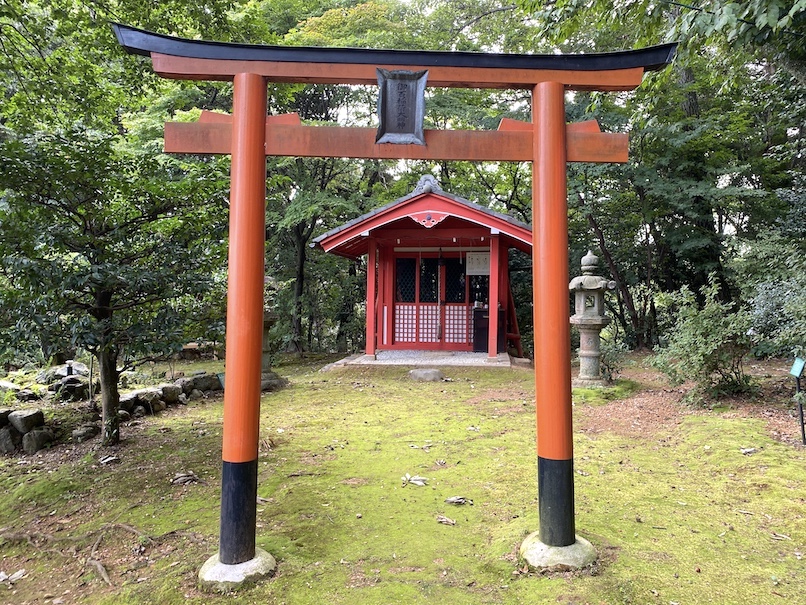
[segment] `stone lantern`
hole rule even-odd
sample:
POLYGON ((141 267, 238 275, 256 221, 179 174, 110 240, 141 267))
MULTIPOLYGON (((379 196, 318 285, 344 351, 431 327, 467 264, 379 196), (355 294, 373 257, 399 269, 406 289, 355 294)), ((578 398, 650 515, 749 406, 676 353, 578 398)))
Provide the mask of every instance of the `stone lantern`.
POLYGON ((594 274, 598 265, 598 258, 589 250, 580 263, 583 275, 572 279, 568 287, 575 297, 575 314, 570 318, 570 322, 578 327, 580 334, 580 346, 579 351, 580 367, 578 377, 573 380, 573 385, 578 387, 603 386, 605 382, 600 373, 600 330, 612 320, 604 315, 604 293, 615 288, 615 282, 594 274))

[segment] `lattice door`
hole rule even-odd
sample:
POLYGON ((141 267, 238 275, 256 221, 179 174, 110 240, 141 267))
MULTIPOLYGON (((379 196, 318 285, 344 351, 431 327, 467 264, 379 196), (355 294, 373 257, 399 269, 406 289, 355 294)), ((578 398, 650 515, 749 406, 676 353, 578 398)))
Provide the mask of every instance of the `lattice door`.
POLYGON ((464 265, 459 258, 440 259, 433 257, 417 258, 397 258, 396 263, 396 299, 394 321, 394 343, 420 343, 439 348, 441 344, 450 345, 463 345, 471 343, 471 310, 467 303, 467 282, 464 265))

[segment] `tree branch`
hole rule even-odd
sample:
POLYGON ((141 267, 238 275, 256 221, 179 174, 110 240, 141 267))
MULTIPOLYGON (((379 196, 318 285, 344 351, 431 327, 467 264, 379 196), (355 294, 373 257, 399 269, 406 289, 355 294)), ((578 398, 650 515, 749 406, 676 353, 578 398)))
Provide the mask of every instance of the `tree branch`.
POLYGON ((507 5, 509 6, 500 7, 489 10, 467 21, 460 26, 454 29, 454 33, 457 34, 461 32, 477 22, 491 15, 496 13, 512 11, 517 9, 517 5, 507 5))

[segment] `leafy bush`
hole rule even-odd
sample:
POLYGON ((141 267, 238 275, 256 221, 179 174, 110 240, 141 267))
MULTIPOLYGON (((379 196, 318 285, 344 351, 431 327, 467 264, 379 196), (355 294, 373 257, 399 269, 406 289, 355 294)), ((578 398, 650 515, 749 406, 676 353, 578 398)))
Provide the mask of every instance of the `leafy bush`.
POLYGON ((753 353, 760 357, 773 356, 802 355, 806 339, 806 284, 802 278, 793 278, 783 280, 771 280, 758 283, 755 288, 755 295, 750 299, 751 311, 753 318, 753 328, 761 338, 753 353))
POLYGON ((731 263, 731 269, 736 276, 736 283, 743 289, 742 298, 749 301, 749 308, 753 316, 753 328, 760 339, 752 352, 757 356, 777 356, 802 355, 806 344, 806 180, 797 176, 789 188, 777 190, 776 194, 787 209, 770 226, 763 230, 754 238, 743 241, 739 249, 740 253, 731 263))
POLYGON ((750 352, 754 340, 751 314, 744 309, 734 310, 730 304, 718 301, 718 286, 713 278, 700 290, 705 303, 700 307, 694 294, 686 287, 668 296, 671 308, 676 308, 674 325, 667 336, 668 345, 662 349, 657 348, 652 364, 663 372, 676 384, 692 379, 696 384, 695 393, 717 397, 725 395, 750 392, 753 388, 752 379, 743 370, 743 359, 750 352))
POLYGON ((612 383, 621 372, 629 349, 626 344, 619 339, 614 335, 602 335, 600 343, 600 372, 603 379, 608 383, 612 383))

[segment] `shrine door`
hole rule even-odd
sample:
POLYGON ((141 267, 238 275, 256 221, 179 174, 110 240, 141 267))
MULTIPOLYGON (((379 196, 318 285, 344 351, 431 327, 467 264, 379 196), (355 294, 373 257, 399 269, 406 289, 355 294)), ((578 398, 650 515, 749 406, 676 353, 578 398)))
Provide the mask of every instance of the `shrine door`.
POLYGON ((419 256, 413 257, 397 257, 395 265, 395 275, 396 297, 394 315, 394 345, 419 349, 468 350, 472 348, 472 310, 468 300, 468 282, 462 257, 419 256))

